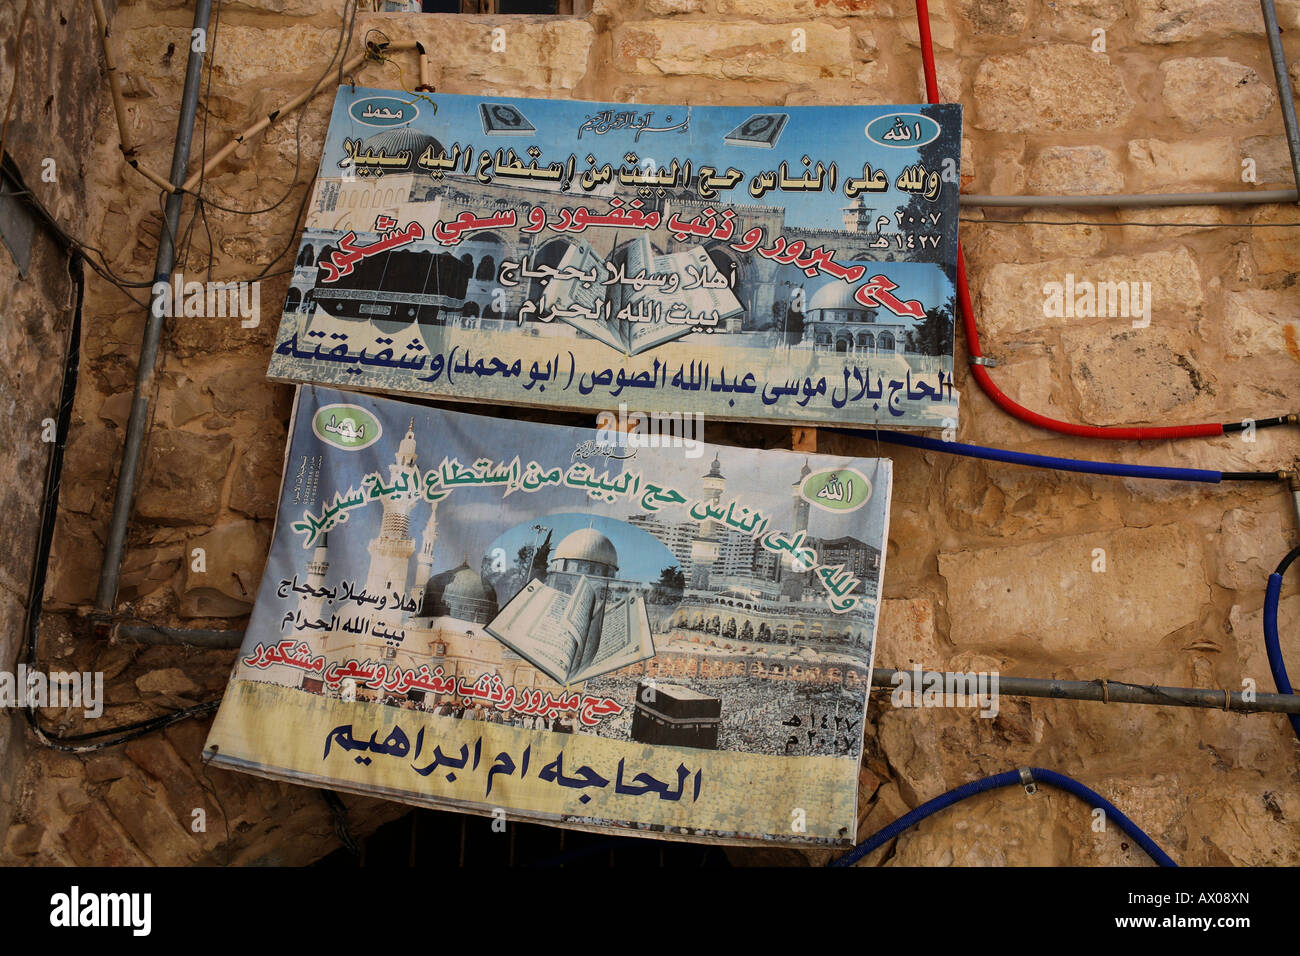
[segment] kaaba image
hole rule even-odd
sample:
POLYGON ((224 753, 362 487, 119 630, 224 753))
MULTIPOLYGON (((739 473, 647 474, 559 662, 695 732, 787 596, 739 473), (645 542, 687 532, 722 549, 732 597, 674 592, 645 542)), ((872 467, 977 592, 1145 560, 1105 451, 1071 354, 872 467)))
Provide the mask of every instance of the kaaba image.
POLYGON ((709 749, 717 749, 718 735, 721 722, 721 700, 678 685, 663 685, 643 681, 638 684, 636 704, 631 730, 631 739, 638 742, 709 749))

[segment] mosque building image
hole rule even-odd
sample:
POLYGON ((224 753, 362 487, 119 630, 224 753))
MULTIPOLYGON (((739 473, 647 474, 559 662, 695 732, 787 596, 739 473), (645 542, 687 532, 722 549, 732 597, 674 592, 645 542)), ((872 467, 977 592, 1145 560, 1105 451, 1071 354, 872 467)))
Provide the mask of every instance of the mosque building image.
MULTIPOLYGON (((326 595, 331 541, 337 543, 347 526, 333 529, 318 542, 304 567, 307 586, 298 597, 297 620, 328 623, 328 629, 298 629, 292 636, 305 641, 330 664, 375 662, 405 670, 426 667, 471 684, 485 675, 496 675, 505 686, 556 691, 560 685, 484 630, 512 595, 499 593, 463 555, 455 567, 434 574, 439 529, 437 504, 432 505, 417 539, 410 520, 417 498, 410 492, 383 497, 378 531, 367 545, 366 591, 371 603, 334 605, 326 595), (392 598, 378 609, 378 597, 392 598)), ((727 533, 713 522, 702 522, 689 545, 693 560, 691 583, 675 601, 648 605, 657 654, 646 661, 612 672, 611 677, 721 678, 741 675, 780 681, 813 681, 851 688, 866 687, 873 600, 867 599, 867 612, 833 615, 808 583, 809 574, 776 564, 776 581, 758 582, 769 590, 743 586, 746 579, 733 574, 711 577, 727 533)), ((619 579, 620 557, 610 538, 592 526, 571 531, 546 553, 544 573, 551 580, 584 576, 602 579, 613 594, 650 594, 653 584, 619 579)), ((320 678, 277 664, 257 677, 319 694, 332 693, 320 678)), ((389 467, 390 481, 417 464, 417 451, 412 420, 389 467)), ((797 492, 808 471, 807 464, 792 483, 794 530, 807 529, 808 504, 797 492)), ((726 480, 716 457, 701 486, 718 501, 723 493, 726 480)), ((416 705, 433 706, 422 692, 412 690, 408 699, 416 705)), ((361 687, 357 697, 377 697, 361 687)), ((530 576, 540 576, 542 569, 534 565, 530 576)))

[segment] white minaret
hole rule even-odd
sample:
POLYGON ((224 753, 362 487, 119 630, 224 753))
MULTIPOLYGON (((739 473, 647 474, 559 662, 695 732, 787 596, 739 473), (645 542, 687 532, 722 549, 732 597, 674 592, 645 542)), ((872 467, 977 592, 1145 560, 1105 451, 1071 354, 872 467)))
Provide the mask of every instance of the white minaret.
POLYGON ((437 512, 438 502, 431 503, 431 510, 422 535, 420 552, 417 558, 417 568, 414 582, 410 595, 418 606, 423 600, 425 588, 431 578, 434 561, 435 544, 437 539, 437 512))
MULTIPOLYGON (((691 578, 689 584, 692 589, 708 590, 711 571, 719 556, 720 546, 718 539, 721 526, 713 518, 701 521, 691 545, 691 578)), ((719 456, 715 455, 710 471, 703 477, 701 483, 712 507, 717 508, 726 487, 725 477, 721 474, 719 456)))
POLYGON ((874 231, 871 215, 876 209, 865 206, 861 196, 858 196, 847 206, 841 210, 844 229, 849 232, 860 233, 866 233, 874 231))
MULTIPOLYGON (((328 554, 328 532, 320 539, 307 566, 307 584, 315 591, 322 591, 329 565, 328 554)), ((308 593, 302 595, 299 602, 299 609, 304 620, 313 622, 325 618, 323 605, 325 600, 323 595, 308 593)))
MULTIPOLYGON (((415 549, 415 544, 409 533, 410 514, 419 491, 413 474, 410 475, 408 492, 386 496, 382 501, 383 514, 380 532, 367 546, 372 559, 364 588, 370 595, 387 597, 391 603, 393 592, 403 597, 407 596, 409 560, 415 549)), ((389 466, 390 484, 399 481, 403 473, 411 473, 416 461, 416 446, 413 431, 414 421, 412 417, 408 430, 400 444, 395 462, 389 466)), ((384 615, 394 621, 396 616, 384 615)))
MULTIPOLYGON (((787 555, 782 557, 781 580, 781 596, 784 601, 799 602, 802 598, 809 575, 806 570, 796 568, 792 557, 787 555)), ((810 503, 803 493, 803 484, 811 470, 807 458, 801 469, 799 477, 791 484, 793 532, 807 531, 810 508, 810 503)))

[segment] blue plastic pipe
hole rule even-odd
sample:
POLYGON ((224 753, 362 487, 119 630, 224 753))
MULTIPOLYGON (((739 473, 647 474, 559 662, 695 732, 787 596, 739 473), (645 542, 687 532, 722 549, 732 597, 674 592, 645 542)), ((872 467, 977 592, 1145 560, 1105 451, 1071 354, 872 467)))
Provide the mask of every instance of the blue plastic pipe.
MULTIPOLYGON (((1292 694, 1293 692, 1285 666, 1280 646, 1278 628, 1278 611, 1283 579, 1283 574, 1275 571, 1268 579, 1263 617, 1265 644, 1269 664, 1277 691, 1281 694, 1292 694)), ((1289 714, 1288 718, 1298 739, 1300 739, 1300 715, 1289 714)), ((1289 562, 1283 562, 1283 571, 1289 562)))
MULTIPOLYGON (((1008 771, 962 785, 923 804, 882 829, 843 856, 831 862, 831 866, 850 866, 868 854, 928 817, 956 803, 982 792, 1023 783, 1021 771, 1008 771)), ((1026 768, 1028 776, 1035 782, 1062 789, 1082 799, 1095 808, 1099 807, 1160 866, 1177 867, 1176 863, 1138 826, 1110 802, 1088 787, 1065 775, 1041 768, 1026 768)))
POLYGON ((1003 450, 963 443, 946 441, 912 434, 883 430, 832 429, 837 432, 867 439, 877 439, 884 442, 976 458, 1026 466, 1117 477, 1158 479, 1219 484, 1223 479, 1223 472, 1200 469, 1134 465, 1118 463, 1087 461, 1003 450))

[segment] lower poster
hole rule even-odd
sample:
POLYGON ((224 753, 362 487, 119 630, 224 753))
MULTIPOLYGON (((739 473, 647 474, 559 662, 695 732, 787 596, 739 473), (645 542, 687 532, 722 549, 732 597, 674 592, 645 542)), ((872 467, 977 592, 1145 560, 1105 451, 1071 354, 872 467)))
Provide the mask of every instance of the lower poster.
POLYGON ((856 838, 857 782, 888 528, 891 462, 706 445, 693 415, 670 422, 623 416, 623 427, 587 429, 495 419, 317 387, 302 387, 296 397, 274 539, 246 637, 204 752, 214 766, 415 804, 528 821, 707 842, 846 846, 856 838))

